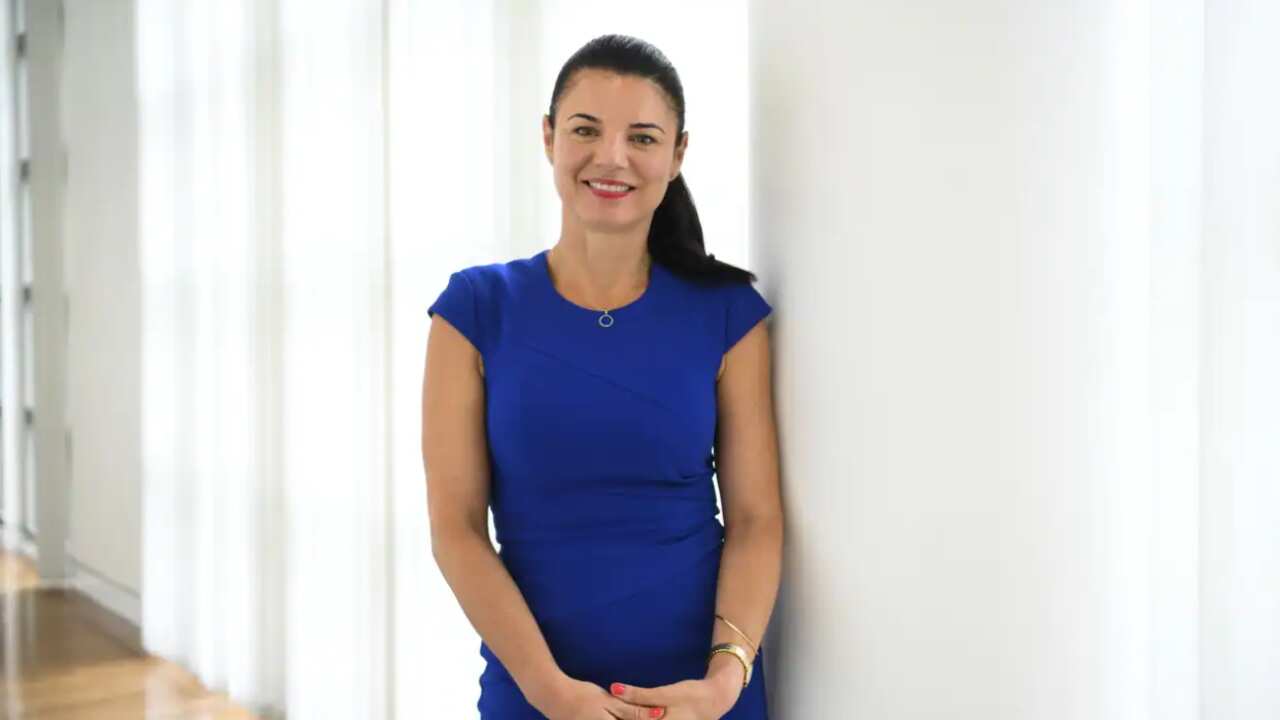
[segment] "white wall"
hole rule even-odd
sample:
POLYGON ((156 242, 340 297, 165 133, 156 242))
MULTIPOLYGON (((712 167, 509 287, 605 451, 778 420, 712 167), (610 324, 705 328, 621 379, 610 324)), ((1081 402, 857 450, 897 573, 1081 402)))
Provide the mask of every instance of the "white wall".
POLYGON ((133 2, 129 0, 67 0, 63 62, 63 126, 68 157, 68 179, 65 211, 66 281, 70 298, 67 367, 68 418, 72 436, 69 551, 76 569, 74 583, 117 612, 137 621, 141 571, 141 512, 140 405, 141 379, 140 274, 138 258, 138 195, 133 2))
MULTIPOLYGON (((9 328, 22 328, 27 316, 23 298, 24 269, 31 266, 23 261, 29 254, 29 246, 25 243, 26 215, 24 207, 27 194, 19 177, 19 159, 29 152, 29 127, 19 119, 19 110, 29 103, 18 103, 19 88, 26 84, 18 79, 22 63, 14 52, 0 56, 0 199, 0 298, 0 393, 0 408, 21 408, 25 402, 29 364, 26 360, 27 339, 24 332, 10 332, 9 328)), ((30 498, 26 469, 29 465, 28 452, 30 436, 26 422, 0 421, 0 525, 0 546, 7 550, 20 548, 34 519, 22 508, 30 498)), ((14 2, 0 8, 0 33, 11 38, 21 25, 14 2)))
MULTIPOLYGON (((752 85, 752 257, 775 308, 776 379, 788 526, 783 588, 768 639, 771 705, 780 718, 1201 718, 1198 695, 1198 331, 1201 170, 1198 84, 1203 54, 1203 2, 1148 3, 1081 0, 1053 3, 754 0, 750 22, 752 85)), ((1203 717, 1271 718, 1275 697, 1244 712, 1203 717)), ((1271 572, 1250 556, 1252 576, 1276 598, 1271 572)), ((1263 673, 1258 646, 1247 656, 1258 682, 1263 673)))
POLYGON ((1202 553, 1204 559, 1202 657, 1206 720, 1280 718, 1280 370, 1280 177, 1280 97, 1275 90, 1280 58, 1280 4, 1270 0, 1206 0, 1205 239, 1204 325, 1208 351, 1205 356, 1202 553))
POLYGON ((25 26, 29 45, 27 83, 29 105, 28 116, 31 167, 30 198, 31 233, 30 274, 32 291, 31 336, 33 358, 29 375, 34 403, 34 471, 22 489, 24 529, 36 532, 36 560, 40 578, 57 583, 67 578, 68 501, 70 491, 67 444, 66 389, 66 314, 63 215, 65 196, 65 150, 61 127, 62 38, 59 5, 52 3, 25 3, 25 26))

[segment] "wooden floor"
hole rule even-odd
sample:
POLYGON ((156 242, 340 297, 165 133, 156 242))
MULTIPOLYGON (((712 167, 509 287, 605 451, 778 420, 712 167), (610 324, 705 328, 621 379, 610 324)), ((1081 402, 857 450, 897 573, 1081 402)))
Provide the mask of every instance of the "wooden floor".
POLYGON ((0 670, 4 673, 0 690, 0 719, 35 718, 41 720, 126 720, 160 718, 255 720, 255 716, 232 705, 224 694, 208 692, 191 674, 176 665, 141 652, 137 628, 73 590, 42 587, 31 563, 19 555, 0 551, 0 670))

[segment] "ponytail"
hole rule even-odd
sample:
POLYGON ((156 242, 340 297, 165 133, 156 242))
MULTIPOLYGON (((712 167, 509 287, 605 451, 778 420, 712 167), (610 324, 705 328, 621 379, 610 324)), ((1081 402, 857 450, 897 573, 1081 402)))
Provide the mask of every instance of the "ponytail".
POLYGON ((701 224, 682 172, 670 183, 664 196, 654 213, 648 236, 648 250, 653 259, 680 275, 710 282, 723 282, 727 281, 750 282, 755 280, 754 273, 715 259, 713 254, 706 253, 701 224))

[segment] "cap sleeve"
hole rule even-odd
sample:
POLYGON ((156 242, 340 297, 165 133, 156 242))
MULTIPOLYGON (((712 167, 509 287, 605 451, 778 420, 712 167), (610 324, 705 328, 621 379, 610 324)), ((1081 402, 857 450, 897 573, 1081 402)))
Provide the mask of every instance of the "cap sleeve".
POLYGON ((756 289, 753 284, 746 282, 729 284, 726 294, 726 334, 723 348, 725 353, 730 349, 757 324, 770 314, 772 307, 756 289))
POLYGON ((476 307, 476 301, 474 287, 463 272, 454 272, 450 276, 446 287, 428 309, 428 317, 439 314, 464 335, 478 351, 482 351, 481 335, 476 307))

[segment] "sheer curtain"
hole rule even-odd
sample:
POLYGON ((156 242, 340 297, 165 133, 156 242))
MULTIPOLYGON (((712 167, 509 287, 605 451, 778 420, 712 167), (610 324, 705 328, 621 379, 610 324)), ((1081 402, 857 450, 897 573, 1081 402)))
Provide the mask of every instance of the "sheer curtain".
POLYGON ((389 216, 391 235, 392 338, 392 453, 395 580, 395 717, 476 718, 478 678, 483 666, 477 638, 431 556, 424 477, 420 449, 422 376, 429 323, 425 310, 455 268, 508 258, 534 247, 533 236, 521 237, 510 228, 527 224, 511 201, 511 189, 535 185, 534 166, 512 167, 508 160, 514 134, 506 98, 514 83, 507 74, 509 43, 518 34, 495 4, 457 0, 428 3, 394 0, 388 4, 389 216))
POLYGON ((383 11, 378 2, 139 0, 138 21, 144 307, 144 524, 143 637, 148 650, 189 667, 205 684, 268 716, 287 712, 294 717, 385 717, 388 697, 388 611, 387 270, 384 186, 383 11))

